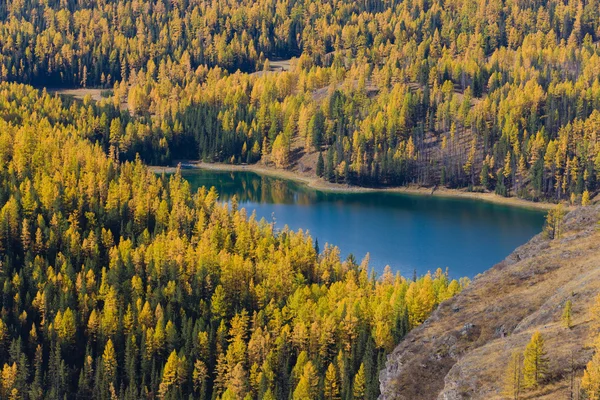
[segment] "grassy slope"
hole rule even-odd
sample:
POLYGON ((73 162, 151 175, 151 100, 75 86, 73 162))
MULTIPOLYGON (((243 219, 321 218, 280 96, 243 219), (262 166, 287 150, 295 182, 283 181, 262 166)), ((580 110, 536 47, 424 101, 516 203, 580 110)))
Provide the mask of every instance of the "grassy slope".
POLYGON ((600 291, 600 233, 598 222, 600 215, 600 205, 576 209, 566 216, 565 233, 559 240, 550 241, 539 235, 516 250, 505 260, 477 278, 468 289, 453 299, 443 304, 426 323, 411 332, 388 358, 387 369, 381 372, 382 399, 502 399, 504 373, 512 351, 523 351, 534 331, 539 330, 546 339, 546 346, 550 360, 549 383, 538 391, 526 393, 522 398, 570 398, 570 368, 572 355, 579 377, 591 355, 588 309, 593 299, 600 291), (564 304, 569 297, 573 300, 574 326, 570 331, 561 325, 560 320, 564 304))

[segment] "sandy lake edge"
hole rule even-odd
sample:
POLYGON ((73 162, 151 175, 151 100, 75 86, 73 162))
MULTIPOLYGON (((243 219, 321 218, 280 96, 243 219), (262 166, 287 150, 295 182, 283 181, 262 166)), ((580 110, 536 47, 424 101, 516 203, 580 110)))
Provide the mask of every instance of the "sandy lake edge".
MULTIPOLYGON (((505 197, 486 192, 469 192, 464 189, 432 188, 417 186, 411 186, 380 188, 371 188, 326 182, 322 179, 288 170, 283 170, 259 164, 245 165, 218 163, 194 162, 188 161, 181 164, 183 170, 200 169, 218 171, 243 171, 252 172, 262 175, 289 180, 301 183, 310 188, 324 192, 345 193, 387 192, 439 197, 473 199, 503 205, 539 210, 549 210, 557 205, 553 203, 535 202, 513 197, 505 197)), ((157 173, 172 173, 176 171, 177 167, 161 166, 148 166, 151 171, 157 173)))

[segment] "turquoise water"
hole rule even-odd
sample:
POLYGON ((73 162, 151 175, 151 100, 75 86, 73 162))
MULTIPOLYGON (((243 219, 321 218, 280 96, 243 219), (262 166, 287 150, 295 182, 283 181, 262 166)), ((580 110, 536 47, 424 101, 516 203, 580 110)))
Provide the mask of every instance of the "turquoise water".
POLYGON ((279 229, 286 225, 295 230, 308 230, 313 238, 318 240, 322 250, 326 242, 338 246, 344 258, 351 252, 359 262, 366 254, 370 253, 370 266, 380 273, 386 265, 408 277, 412 277, 414 271, 420 274, 448 267, 452 277, 468 276, 472 277, 499 262, 519 246, 541 231, 545 214, 539 211, 499 205, 475 200, 380 192, 358 193, 334 193, 317 191, 292 181, 263 176, 250 172, 222 172, 203 170, 183 171, 183 176, 189 181, 194 190, 201 186, 215 186, 222 201, 227 201, 236 194, 240 206, 256 213, 257 217, 273 221, 279 229))

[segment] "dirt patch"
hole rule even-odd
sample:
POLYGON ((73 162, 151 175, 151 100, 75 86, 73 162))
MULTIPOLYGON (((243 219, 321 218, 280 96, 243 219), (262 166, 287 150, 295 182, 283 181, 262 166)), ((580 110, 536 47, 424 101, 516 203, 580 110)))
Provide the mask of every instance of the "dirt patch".
POLYGON ((56 94, 68 96, 81 100, 83 100, 86 96, 90 96, 92 100, 96 101, 100 101, 104 98, 102 95, 103 92, 109 92, 109 89, 91 88, 65 89, 62 89, 47 89, 48 94, 56 94))
POLYGON ((259 76, 258 77, 262 76, 266 74, 270 74, 283 72, 290 71, 292 66, 292 62, 294 58, 291 59, 269 60, 269 68, 266 70, 257 71, 249 75, 259 76))
POLYGON ((270 68, 270 70, 275 71, 289 71, 291 68, 291 63, 292 59, 283 59, 281 60, 269 60, 270 68))
MULTIPOLYGON (((99 102, 103 100, 107 100, 112 99, 112 90, 108 89, 96 88, 82 88, 72 89, 60 88, 56 89, 46 89, 49 94, 58 94, 58 95, 71 97, 80 100, 84 100, 85 97, 89 95, 93 101, 99 102)), ((127 102, 120 102, 120 110, 127 110, 128 108, 127 102)))

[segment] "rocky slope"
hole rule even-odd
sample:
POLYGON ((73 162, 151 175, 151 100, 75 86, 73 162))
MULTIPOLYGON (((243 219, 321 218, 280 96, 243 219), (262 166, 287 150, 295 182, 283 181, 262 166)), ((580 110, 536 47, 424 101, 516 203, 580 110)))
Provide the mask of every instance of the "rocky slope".
POLYGON ((437 311, 421 326, 413 330, 388 357, 386 368, 380 373, 381 399, 444 399, 504 399, 504 375, 512 351, 524 349, 534 331, 539 330, 546 339, 546 346, 550 360, 548 383, 537 391, 525 393, 522 398, 570 399, 572 375, 575 388, 584 367, 591 356, 588 309, 594 298, 600 291, 600 233, 598 222, 600 215, 600 204, 571 211, 564 220, 564 232, 558 240, 548 240, 541 234, 517 249, 506 259, 475 279, 469 288, 454 298, 440 305, 437 311), (569 298, 573 303, 573 329, 567 329, 560 322, 564 304, 569 298))

